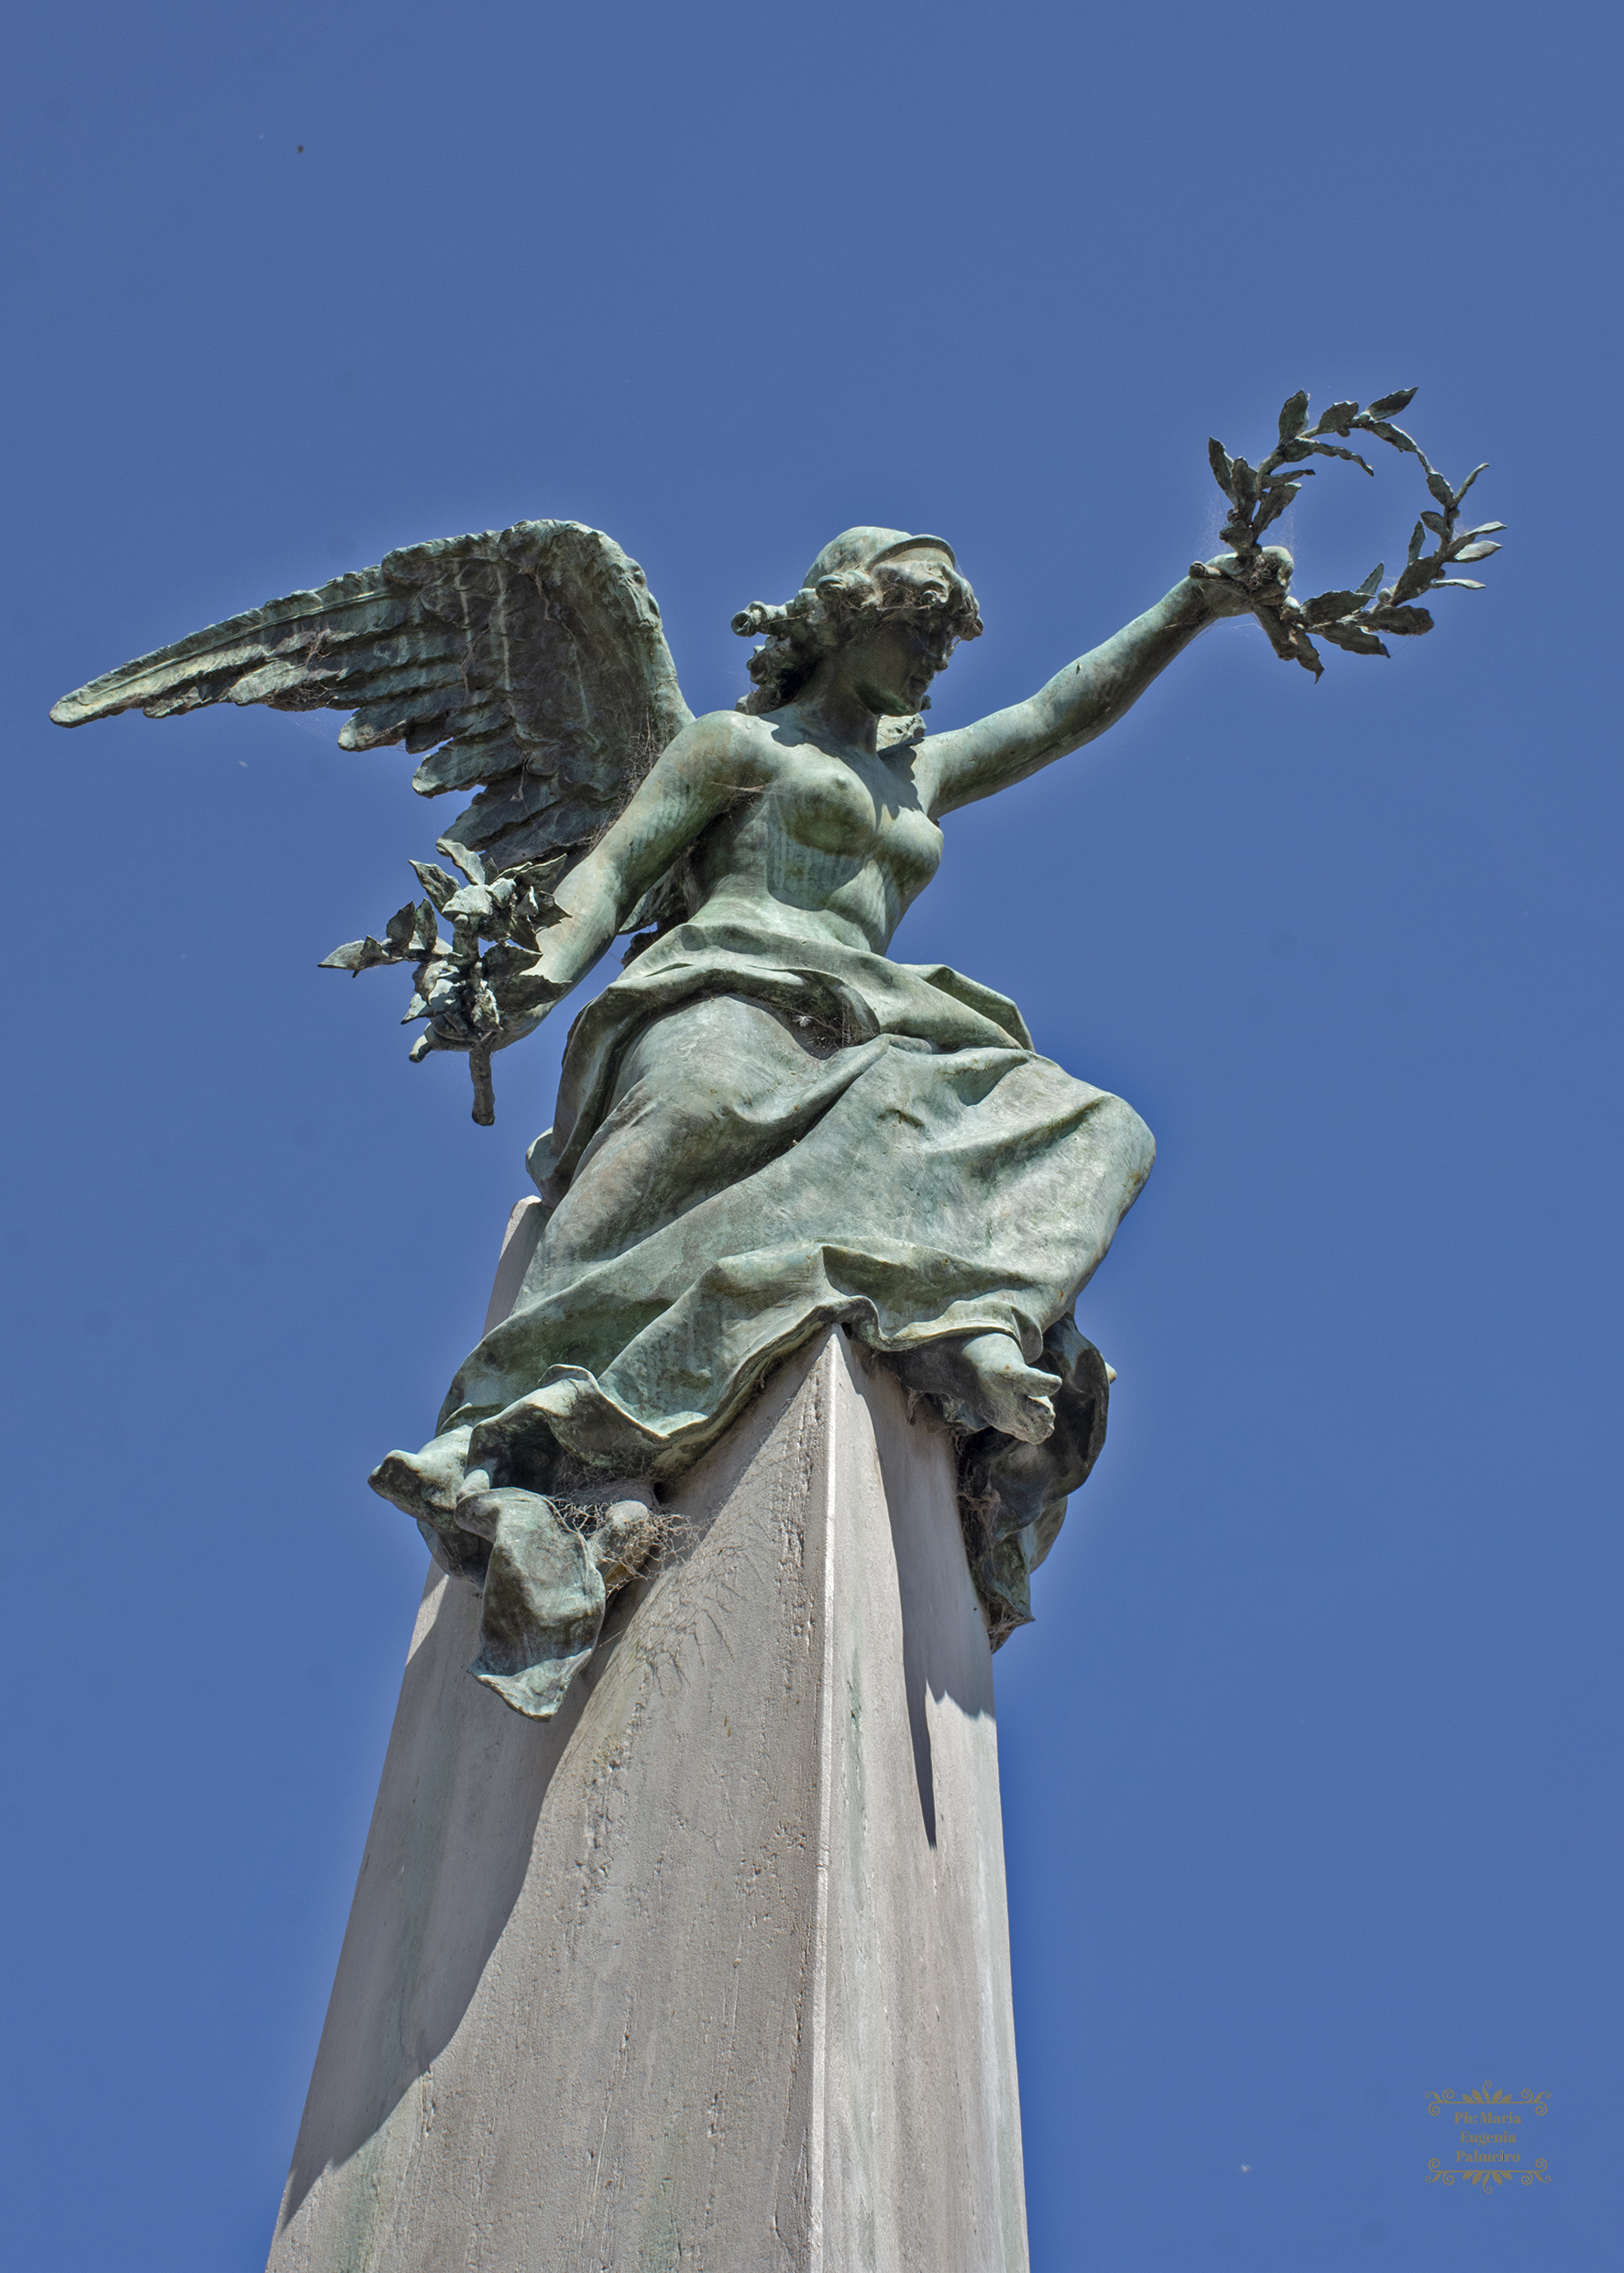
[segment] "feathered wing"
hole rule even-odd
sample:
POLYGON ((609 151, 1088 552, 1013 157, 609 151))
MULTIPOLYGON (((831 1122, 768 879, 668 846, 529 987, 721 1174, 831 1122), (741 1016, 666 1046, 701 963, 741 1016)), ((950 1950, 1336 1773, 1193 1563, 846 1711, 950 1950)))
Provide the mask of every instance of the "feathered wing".
POLYGON ((425 796, 477 791, 438 839, 441 851, 479 852, 494 869, 562 851, 578 859, 596 840, 659 753, 692 715, 682 697, 656 606, 641 568, 608 536, 574 522, 543 521, 400 549, 378 565, 244 613, 96 679, 55 705, 51 718, 68 727, 137 708, 156 719, 227 700, 296 710, 324 707, 354 711, 337 740, 352 751, 400 743, 420 759, 411 785, 425 796))

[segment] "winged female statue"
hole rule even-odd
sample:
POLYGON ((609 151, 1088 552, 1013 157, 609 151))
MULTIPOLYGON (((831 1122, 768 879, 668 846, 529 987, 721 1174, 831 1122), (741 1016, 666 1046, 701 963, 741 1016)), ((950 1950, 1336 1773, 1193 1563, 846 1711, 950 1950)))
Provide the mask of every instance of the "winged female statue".
POLYGON ((372 1484, 418 1521, 437 1558, 486 1589, 484 1650, 472 1670, 523 1711, 547 1718, 596 1639, 607 1589, 631 1574, 658 1528, 657 1497, 731 1423, 777 1359, 839 1323, 958 1431, 967 1543, 995 1642, 1029 1616, 1028 1580, 1103 1443, 1110 1368, 1075 1327, 1073 1307, 1151 1170, 1154 1140, 1135 1109, 1039 1055, 1015 1004, 947 967, 900 964, 886 954, 898 922, 939 865, 942 817, 1025 778, 1103 734, 1198 634, 1221 617, 1259 613, 1276 648, 1291 642, 1290 555, 1255 544, 1204 566, 1025 701, 952 731, 925 732, 929 685, 982 620, 950 545, 938 536, 858 526, 826 544, 786 604, 742 610, 752 690, 737 708, 694 718, 685 703, 643 573, 608 537, 573 522, 540 522, 392 553, 378 566, 253 610, 99 679, 56 707, 63 725, 139 706, 154 718, 222 700, 353 709, 340 741, 352 750, 404 742, 422 794, 477 792, 438 841, 464 881, 422 863, 425 900, 330 962, 414 961, 425 1050, 466 1050, 476 1071, 476 1118, 489 1118, 489 1055, 532 1031, 623 932, 634 934, 622 972, 576 1018, 564 1058, 555 1122, 526 1156, 544 1220, 514 1306, 457 1370, 429 1444, 383 1460, 372 1484))

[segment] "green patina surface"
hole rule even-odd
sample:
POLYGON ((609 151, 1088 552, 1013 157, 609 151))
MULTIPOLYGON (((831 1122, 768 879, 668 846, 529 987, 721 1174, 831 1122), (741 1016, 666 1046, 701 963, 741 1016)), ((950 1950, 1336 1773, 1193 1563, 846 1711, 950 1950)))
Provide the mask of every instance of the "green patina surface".
POLYGON ((833 540, 786 604, 742 609, 753 690, 737 708, 695 719, 685 703, 643 574, 607 536, 546 521, 393 553, 379 566, 251 611, 92 683, 52 712, 65 725, 137 707, 157 717, 223 700, 353 709, 346 747, 405 743, 422 795, 477 792, 438 840, 455 871, 417 863, 424 897, 326 960, 340 970, 411 963, 417 1058, 449 1049, 468 1056, 478 1121, 493 1119, 491 1056, 529 1034, 625 933, 625 968, 571 1029, 554 1126, 529 1155, 547 1218, 515 1305, 461 1367, 429 1445, 381 1462, 373 1485, 419 1521, 436 1557, 485 1591, 482 1651, 470 1670, 521 1711, 548 1718, 597 1641, 607 1597, 658 1548, 658 1495, 733 1421, 774 1364, 819 1332, 839 1324, 957 1431, 967 1548, 995 1642, 1030 1615, 1029 1579, 1103 1442, 1109 1372, 1070 1313, 1150 1169, 1153 1142, 1133 1108, 1042 1058, 1013 1004, 948 968, 900 965, 886 953, 897 923, 940 862, 942 817, 1028 776, 1103 733, 1191 641, 1221 617, 1256 615, 1277 653, 1319 673, 1311 631, 1355 654, 1432 626, 1414 599, 1497 547, 1457 524, 1463 498, 1391 422, 1410 394, 1334 405, 1311 427, 1305 395, 1285 404, 1277 445, 1256 467, 1212 445, 1232 546, 1021 704, 940 735, 925 730, 930 682, 982 622, 973 593, 943 539, 864 526, 833 540), (1260 543, 1316 456, 1354 458, 1346 438, 1366 433, 1421 461, 1431 495, 1399 577, 1294 601, 1289 555, 1260 543))

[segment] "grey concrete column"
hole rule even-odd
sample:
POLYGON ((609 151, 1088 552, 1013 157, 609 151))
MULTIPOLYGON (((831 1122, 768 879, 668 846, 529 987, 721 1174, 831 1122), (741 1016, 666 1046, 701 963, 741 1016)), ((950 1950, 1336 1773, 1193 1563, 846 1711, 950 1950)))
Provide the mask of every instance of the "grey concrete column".
POLYGON ((906 1415, 901 1389, 835 1333, 778 1370, 731 1433, 671 1495, 693 1525, 681 1552, 620 1600, 593 1660, 552 1725, 523 1720, 462 1670, 477 1650, 477 1597, 435 1571, 423 1597, 339 1969, 270 2259, 271 2273, 1015 2273, 1027 2265, 990 1650, 960 1540, 949 1438, 906 1415))

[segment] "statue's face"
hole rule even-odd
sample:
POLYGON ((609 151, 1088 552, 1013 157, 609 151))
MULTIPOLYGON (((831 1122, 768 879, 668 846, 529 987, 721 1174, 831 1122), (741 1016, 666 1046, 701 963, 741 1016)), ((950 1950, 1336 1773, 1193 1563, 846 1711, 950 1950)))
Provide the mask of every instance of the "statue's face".
POLYGON ((933 678, 948 663, 953 637, 938 618, 924 612, 901 612, 887 616, 858 633, 841 652, 842 675, 873 716, 909 716, 920 710, 933 678))

